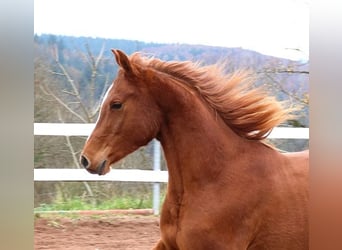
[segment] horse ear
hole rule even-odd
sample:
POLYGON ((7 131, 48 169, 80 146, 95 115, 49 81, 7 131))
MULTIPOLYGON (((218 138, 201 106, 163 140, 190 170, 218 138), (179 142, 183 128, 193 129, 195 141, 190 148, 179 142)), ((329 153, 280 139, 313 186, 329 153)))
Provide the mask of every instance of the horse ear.
POLYGON ((127 55, 122 51, 117 49, 113 49, 111 50, 115 56, 116 61, 119 66, 124 69, 126 73, 131 74, 133 73, 133 69, 129 59, 127 55))

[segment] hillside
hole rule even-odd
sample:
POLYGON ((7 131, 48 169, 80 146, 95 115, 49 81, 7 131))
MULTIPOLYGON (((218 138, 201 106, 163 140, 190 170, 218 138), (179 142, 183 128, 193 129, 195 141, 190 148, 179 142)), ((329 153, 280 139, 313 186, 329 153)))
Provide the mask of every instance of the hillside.
MULTIPOLYGON (((77 82, 80 89, 86 88, 89 84, 94 69, 91 69, 91 61, 98 56, 103 48, 103 55, 96 70, 97 84, 99 85, 94 94, 94 98, 100 98, 104 84, 105 79, 114 79, 116 68, 110 49, 115 48, 123 50, 128 54, 139 51, 149 54, 164 60, 184 60, 199 61, 205 64, 211 64, 223 61, 227 63, 227 71, 233 71, 237 69, 244 68, 251 69, 258 73, 259 78, 257 84, 266 84, 271 91, 281 100, 291 100, 296 105, 297 101, 301 105, 308 101, 308 63, 301 63, 285 59, 273 57, 261 54, 257 52, 240 48, 229 48, 199 45, 179 44, 161 44, 119 39, 108 39, 83 37, 58 36, 54 35, 45 34, 40 36, 34 35, 35 55, 35 61, 45 65, 52 71, 57 70, 55 60, 57 55, 59 62, 72 74, 73 80, 77 82)), ((307 109, 304 104, 301 116, 301 124, 308 126, 307 109)))

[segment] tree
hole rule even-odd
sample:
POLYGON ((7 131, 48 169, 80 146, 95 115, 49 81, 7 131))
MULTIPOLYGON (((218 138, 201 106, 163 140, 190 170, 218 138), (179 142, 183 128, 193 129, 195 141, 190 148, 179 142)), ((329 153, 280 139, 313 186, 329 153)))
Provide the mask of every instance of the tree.
MULTIPOLYGON (((92 123, 94 122, 100 108, 100 101, 109 85, 109 78, 108 74, 103 77, 98 77, 100 64, 103 59, 103 52, 105 48, 104 43, 99 54, 96 58, 86 43, 87 53, 82 55, 85 61, 89 65, 91 73, 89 84, 82 85, 78 82, 81 78, 77 79, 77 69, 70 67, 68 70, 59 59, 63 56, 63 41, 58 41, 54 36, 49 39, 49 47, 54 63, 52 66, 44 63, 43 59, 36 59, 35 68, 35 112, 39 117, 39 114, 47 114, 52 112, 42 112, 42 107, 37 108, 45 98, 46 103, 49 109, 53 109, 59 123, 78 121, 76 122, 92 123), (101 96, 96 96, 95 91, 101 89, 101 96), (90 97, 88 98, 82 98, 81 94, 90 97), (64 86, 60 90, 58 86, 64 86), (91 100, 87 104, 86 100, 91 100)), ((80 168, 78 157, 80 145, 81 145, 79 140, 72 141, 71 137, 65 135, 65 143, 72 159, 72 163, 75 167, 80 168)), ((93 191, 87 182, 82 182, 90 197, 94 197, 93 191)), ((40 155, 38 149, 35 155, 40 155)), ((93 202, 95 205, 95 198, 93 202)))
MULTIPOLYGON (((279 61, 276 63, 271 61, 270 63, 260 70, 258 72, 262 81, 269 89, 273 93, 281 100, 287 102, 294 110, 295 119, 287 121, 287 126, 294 127, 309 127, 309 120, 308 116, 309 110, 309 94, 308 90, 309 78, 308 62, 284 61, 279 61)), ((275 146, 284 150, 285 151, 297 151, 303 149, 308 148, 308 140, 300 140, 279 139, 275 140, 270 140, 275 146)))

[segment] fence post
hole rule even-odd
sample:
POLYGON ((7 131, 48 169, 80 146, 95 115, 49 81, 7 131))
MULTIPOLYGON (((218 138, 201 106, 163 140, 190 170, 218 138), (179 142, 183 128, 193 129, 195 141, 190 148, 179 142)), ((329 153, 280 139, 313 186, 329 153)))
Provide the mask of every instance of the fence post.
MULTIPOLYGON (((161 165, 160 161, 161 155, 161 149, 160 144, 158 140, 154 139, 153 142, 153 170, 156 171, 160 171, 161 169, 161 165)), ((153 211, 154 215, 159 215, 160 197, 160 183, 153 183, 153 211)))

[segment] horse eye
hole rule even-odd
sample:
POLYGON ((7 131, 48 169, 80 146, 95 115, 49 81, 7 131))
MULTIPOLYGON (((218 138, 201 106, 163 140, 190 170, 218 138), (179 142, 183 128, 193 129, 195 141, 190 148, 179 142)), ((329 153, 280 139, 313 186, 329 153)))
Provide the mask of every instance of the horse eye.
POLYGON ((110 103, 110 108, 113 110, 118 110, 122 108, 122 103, 116 102, 111 104, 110 103))

